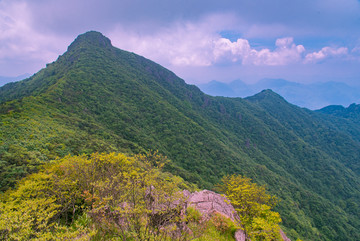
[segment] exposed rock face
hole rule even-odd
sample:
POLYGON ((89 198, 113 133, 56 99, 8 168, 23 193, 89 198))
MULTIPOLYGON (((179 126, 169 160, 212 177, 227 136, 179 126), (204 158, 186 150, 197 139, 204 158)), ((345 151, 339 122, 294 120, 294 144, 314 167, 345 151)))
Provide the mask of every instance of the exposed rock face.
MULTIPOLYGON (((239 216, 237 215, 235 210, 233 206, 231 205, 229 200, 223 196, 214 192, 207 190, 203 190, 199 192, 190 193, 189 191, 185 190, 183 193, 185 197, 188 197, 186 203, 187 206, 192 206, 196 209, 200 211, 205 217, 209 218, 215 213, 219 213, 229 218, 233 221, 239 222, 240 220, 239 216)), ((244 230, 238 230, 235 234, 235 241, 246 241, 246 236, 244 230)), ((285 234, 281 229, 280 231, 281 238, 285 241, 291 241, 285 234)))
MULTIPOLYGON (((214 192, 207 190, 203 190, 199 192, 195 192, 191 194, 188 192, 184 192, 184 195, 189 197, 186 202, 187 206, 192 206, 196 209, 200 211, 205 217, 211 217, 215 213, 219 213, 229 218, 233 221, 239 222, 239 218, 234 208, 230 203, 228 199, 214 192)), ((246 236, 243 230, 238 230, 235 234, 235 241, 246 241, 246 236)))
POLYGON ((246 241, 246 236, 243 230, 237 230, 235 233, 235 237, 234 237, 236 241, 246 241))
MULTIPOLYGON (((187 207, 191 206, 200 211, 204 220, 208 220, 215 214, 220 214, 228 218, 237 223, 242 223, 234 208, 231 204, 229 200, 225 197, 212 191, 207 190, 203 190, 198 192, 191 193, 187 190, 182 191, 183 198, 182 198, 171 203, 170 210, 174 210, 181 206, 180 211, 181 215, 185 214, 187 207)), ((235 233, 234 237, 236 241, 244 241, 248 240, 244 231, 240 229, 235 233)), ((146 196, 156 204, 156 200, 151 196, 151 191, 153 187, 151 187, 147 192, 146 196)), ((291 241, 285 234, 281 229, 280 233, 282 240, 287 241, 291 241)), ((178 224, 180 229, 188 229, 185 223, 178 224)), ((176 237, 181 236, 181 233, 178 233, 176 237)), ((158 207, 158 205, 154 205, 158 207)), ((164 205, 164 209, 166 208, 164 205)), ((191 232, 191 230, 188 231, 191 232)))
POLYGON ((239 218, 235 210, 228 199, 214 192, 207 190, 201 190, 203 191, 191 193, 187 201, 188 206, 192 206, 198 210, 204 215, 206 216, 210 216, 215 212, 222 214, 227 217, 234 221, 239 221, 239 218))
POLYGON ((291 241, 286 235, 283 231, 284 230, 280 230, 280 232, 281 238, 285 241, 291 241))

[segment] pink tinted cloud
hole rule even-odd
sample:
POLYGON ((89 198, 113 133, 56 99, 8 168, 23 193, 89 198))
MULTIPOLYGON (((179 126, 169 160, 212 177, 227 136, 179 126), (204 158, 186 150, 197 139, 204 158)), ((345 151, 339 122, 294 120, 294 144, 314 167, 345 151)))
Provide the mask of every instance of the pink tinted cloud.
POLYGON ((28 3, 24 1, 10 0, 0 1, 0 59, 5 59, 9 62, 15 63, 24 60, 32 63, 37 62, 41 63, 53 61, 61 52, 60 47, 64 48, 62 51, 66 50, 66 46, 70 40, 66 40, 62 37, 39 32, 36 27, 33 21, 33 13, 32 13, 28 3))
POLYGON ((113 41, 115 45, 121 48, 138 53, 159 62, 164 65, 169 66, 210 66, 222 63, 240 63, 246 65, 268 65, 272 66, 281 65, 285 65, 301 61, 305 48, 301 45, 296 45, 292 38, 281 38, 276 40, 275 49, 271 50, 266 48, 260 49, 252 48, 248 40, 240 38, 233 42, 229 39, 219 36, 218 31, 224 26, 216 26, 216 18, 196 22, 179 23, 151 34, 144 35, 126 30, 120 27, 116 28, 110 33, 110 37, 113 41), (212 19, 214 24, 208 24, 212 19))
POLYGON ((306 63, 315 63, 324 60, 328 58, 345 56, 348 55, 348 48, 344 47, 335 48, 331 47, 323 47, 320 51, 307 54, 304 61, 306 63))

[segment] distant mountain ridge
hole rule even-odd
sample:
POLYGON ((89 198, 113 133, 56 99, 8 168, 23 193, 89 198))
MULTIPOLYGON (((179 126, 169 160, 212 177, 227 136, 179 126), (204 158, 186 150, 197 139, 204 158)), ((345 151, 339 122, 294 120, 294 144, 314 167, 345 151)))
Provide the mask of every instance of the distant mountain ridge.
MULTIPOLYGON (((353 123, 360 124, 360 105, 354 103, 346 107, 344 107, 340 105, 331 105, 323 108, 317 111, 318 112, 324 114, 329 115, 334 117, 333 121, 339 120, 336 118, 344 119, 348 121, 353 123)), ((348 129, 352 129, 354 128, 352 125, 348 127, 348 129)))
POLYGON ((354 103, 350 105, 347 108, 340 105, 333 105, 325 107, 319 110, 319 112, 320 112, 333 115, 335 116, 342 117, 347 119, 351 119, 355 121, 360 121, 360 105, 354 103))
POLYGON ((235 97, 245 97, 253 95, 265 89, 271 89, 282 96, 288 101, 293 104, 311 109, 319 109, 329 105, 342 105, 347 106, 352 103, 360 103, 360 88, 337 82, 329 82, 309 84, 302 84, 281 79, 263 79, 254 84, 247 84, 239 80, 235 80, 229 83, 224 83, 214 80, 208 83, 198 85, 201 90, 210 95, 216 96, 235 97))
POLYGON ((30 74, 25 74, 18 76, 14 77, 2 76, 0 76, 0 87, 8 83, 22 80, 26 78, 30 77, 30 74))
POLYGON ((280 95, 270 90, 266 90, 246 99, 209 96, 200 91, 196 86, 188 85, 173 73, 152 61, 138 55, 112 47, 109 39, 97 32, 92 31, 81 35, 71 44, 66 52, 55 61, 28 79, 0 87, 0 191, 13 186, 22 177, 35 170, 39 164, 70 154, 119 151, 127 153, 140 153, 150 149, 158 150, 172 161, 166 169, 201 187, 212 188, 224 175, 236 173, 250 177, 259 184, 266 184, 272 194, 276 194, 281 200, 278 208, 283 220, 284 231, 293 239, 300 238, 308 240, 359 240, 360 220, 360 125, 342 118, 301 108, 289 103, 280 95))

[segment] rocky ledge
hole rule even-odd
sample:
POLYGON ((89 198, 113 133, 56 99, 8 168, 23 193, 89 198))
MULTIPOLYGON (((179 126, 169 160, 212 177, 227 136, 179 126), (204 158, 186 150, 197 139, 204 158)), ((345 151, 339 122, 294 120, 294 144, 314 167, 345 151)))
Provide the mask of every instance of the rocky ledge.
MULTIPOLYGON (((235 222, 240 222, 240 219, 235 210, 233 206, 231 205, 229 200, 223 196, 212 191, 207 190, 203 190, 198 192, 191 193, 185 190, 183 192, 186 199, 186 203, 185 201, 186 208, 191 206, 198 210, 203 216, 203 217, 208 219, 212 217, 216 213, 223 215, 228 218, 235 222)), ((235 232, 235 241, 243 241, 247 240, 246 235, 243 230, 240 229, 235 232)), ((285 234, 282 230, 280 232, 281 236, 284 241, 291 241, 285 234)))

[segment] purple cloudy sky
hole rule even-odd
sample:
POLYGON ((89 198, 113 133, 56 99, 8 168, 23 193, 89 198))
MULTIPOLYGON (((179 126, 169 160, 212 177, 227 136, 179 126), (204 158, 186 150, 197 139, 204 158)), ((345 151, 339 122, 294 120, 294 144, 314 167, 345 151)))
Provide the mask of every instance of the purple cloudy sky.
POLYGON ((140 54, 157 62, 173 71, 189 83, 202 83, 214 80, 226 82, 236 79, 241 79, 249 83, 264 78, 283 78, 294 82, 308 83, 319 81, 335 81, 360 85, 360 0, 354 0, 232 0, 226 1, 190 0, 49 0, 0 0, 0 76, 15 76, 27 73, 33 74, 65 52, 68 45, 80 34, 90 30, 98 30, 111 39, 114 46, 140 54))

